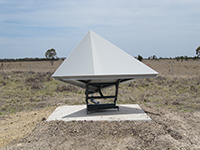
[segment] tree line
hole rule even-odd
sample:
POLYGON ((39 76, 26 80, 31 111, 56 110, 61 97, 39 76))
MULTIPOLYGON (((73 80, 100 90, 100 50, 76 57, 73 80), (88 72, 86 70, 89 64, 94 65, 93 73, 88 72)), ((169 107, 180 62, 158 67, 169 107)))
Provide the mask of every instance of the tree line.
MULTIPOLYGON (((58 60, 63 60, 66 58, 64 57, 60 58, 58 57, 55 49, 54 48, 50 48, 52 49, 48 49, 45 53, 45 57, 47 58, 37 58, 39 57, 33 58, 19 58, 15 59, 11 58, 0 59, 0 62, 5 62, 22 61, 52 61, 52 64, 55 59, 55 61, 58 60)), ((149 59, 155 60, 162 59, 176 59, 177 61, 182 60, 180 61, 191 59, 195 60, 200 58, 200 45, 196 50, 196 56, 192 57, 184 56, 178 56, 174 58, 165 58, 155 56, 157 55, 153 55, 149 57, 147 58, 149 59)), ((134 57, 140 61, 142 61, 144 58, 140 55, 137 56, 139 57, 134 57)))
POLYGON ((65 58, 66 57, 58 58, 53 58, 55 59, 49 58, 39 58, 35 57, 37 58, 15 58, 17 59, 10 58, 0 59, 0 62, 16 62, 20 61, 18 62, 29 61, 50 61, 54 60, 55 61, 60 60, 64 60, 65 58))
POLYGON ((174 59, 178 61, 180 61, 187 60, 185 61, 190 60, 196 60, 200 59, 200 57, 198 56, 191 57, 185 56, 177 56, 173 58, 171 56, 170 58, 166 57, 162 58, 164 57, 158 57, 155 55, 153 55, 147 58, 144 58, 140 55, 137 56, 139 57, 134 57, 140 61, 142 61, 144 59, 154 60, 169 59, 174 59))
MULTIPOLYGON (((195 50, 196 52, 196 56, 192 57, 184 56, 178 56, 174 58, 169 57, 171 58, 168 58, 164 57, 166 58, 159 57, 159 58, 155 55, 153 55, 147 58, 150 59, 154 60, 163 59, 176 59, 177 61, 181 60, 181 61, 185 60, 188 61, 186 60, 191 59, 195 60, 200 59, 200 46, 195 50)), ((142 59, 144 58, 140 55, 137 56, 139 57, 134 57, 140 61, 144 60, 142 59)))
POLYGON ((61 58, 57 57, 57 54, 55 49, 54 48, 50 48, 52 49, 48 49, 45 53, 45 57, 47 58, 40 58, 36 57, 34 58, 27 58, 29 57, 23 58, 15 58, 17 59, 10 58, 0 59, 0 62, 6 62, 21 61, 53 61, 62 60, 66 59, 63 57, 61 58))

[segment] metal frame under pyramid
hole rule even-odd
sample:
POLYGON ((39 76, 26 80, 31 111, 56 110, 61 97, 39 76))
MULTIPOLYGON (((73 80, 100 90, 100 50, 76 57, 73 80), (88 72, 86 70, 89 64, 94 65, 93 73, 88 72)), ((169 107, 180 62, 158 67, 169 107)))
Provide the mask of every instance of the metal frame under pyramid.
POLYGON ((116 104, 119 84, 123 82, 135 79, 142 78, 150 78, 155 77, 158 73, 149 67, 139 61, 119 48, 103 38, 97 34, 90 30, 86 35, 75 48, 59 67, 52 76, 57 80, 64 82, 86 89, 85 93, 86 95, 87 112, 98 109, 116 108, 119 109, 119 108, 116 104), (116 86, 115 95, 109 96, 104 96, 101 90, 108 87, 111 86, 116 86), (109 104, 101 104, 93 99, 105 99, 107 98, 114 98, 113 103, 109 104), (93 93, 95 93, 98 92, 100 96, 93 96, 93 93), (89 104, 89 98, 94 104, 89 104))

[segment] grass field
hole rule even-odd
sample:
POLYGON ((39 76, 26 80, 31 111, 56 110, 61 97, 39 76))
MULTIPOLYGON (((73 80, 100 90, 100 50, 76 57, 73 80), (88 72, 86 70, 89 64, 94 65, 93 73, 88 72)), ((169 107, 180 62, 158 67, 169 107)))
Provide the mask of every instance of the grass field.
MULTIPOLYGON (((8 62, 4 63, 4 70, 0 70, 0 120, 2 124, 0 143, 1 146, 8 144, 17 138, 21 138, 31 132, 33 127, 35 128, 34 123, 29 123, 30 129, 24 128, 28 131, 22 134, 18 133, 19 136, 12 136, 12 132, 8 135, 4 130, 6 127, 6 118, 12 117, 13 115, 20 114, 23 118, 23 114, 29 113, 32 114, 44 111, 46 117, 50 114, 55 107, 59 105, 72 104, 72 105, 81 104, 85 104, 84 90, 52 79, 51 75, 62 62, 63 61, 55 61, 53 65, 49 62, 8 62), (5 138, 5 136, 10 136, 11 138, 5 138)), ((169 59, 171 60, 143 60, 143 62, 158 72, 159 72, 158 78, 148 79, 142 79, 122 84, 119 87, 118 104, 128 104, 126 103, 135 104, 139 104, 148 110, 150 108, 158 111, 160 110, 164 110, 172 112, 178 112, 187 114, 198 114, 200 109, 200 60, 188 60, 178 61, 169 59)), ((102 91, 105 93, 110 93, 114 91, 114 88, 109 88, 102 91)), ((38 116, 40 119, 35 122, 40 122, 42 118, 38 116)), ((195 125, 199 127, 199 123, 195 125)), ((27 125, 28 123, 22 122, 27 125)))
MULTIPOLYGON (((199 76, 200 72, 200 60, 187 60, 180 61, 182 60, 177 61, 176 59, 170 59, 152 60, 144 59, 142 62, 154 69, 158 71, 160 76, 166 76, 170 77, 174 75, 174 77, 184 77, 199 76)), ((52 66, 51 61, 44 61, 36 62, 38 61, 18 62, 4 62, 3 64, 4 68, 3 70, 7 72, 8 71, 22 71, 45 72, 54 72, 59 66, 63 61, 61 61, 63 60, 53 61, 53 65, 52 66)))
MULTIPOLYGON (((16 112, 24 110, 32 110, 36 108, 41 108, 49 106, 54 106, 58 104, 83 104, 85 103, 84 99, 85 97, 83 88, 82 89, 53 80, 51 75, 62 62, 60 61, 55 61, 53 66, 50 62, 19 62, 12 62, 4 63, 4 70, 0 72, 0 86, 1 84, 0 93, 0 114, 2 115, 16 112), (30 71, 29 65, 32 66, 30 71), (5 66, 10 66, 7 69, 5 66)), ((145 60, 143 62, 159 72, 159 76, 154 79, 143 79, 120 85, 119 92, 119 99, 122 99, 117 103, 144 103, 148 105, 148 102, 156 106, 176 108, 182 109, 186 111, 192 111, 200 108, 198 103, 194 103, 200 96, 200 61, 196 61, 190 60, 186 61, 164 60, 145 60), (173 63, 173 74, 172 71, 172 61, 173 63)), ((111 92, 115 90, 107 88, 105 92, 111 92)))
MULTIPOLYGON (((25 61, 19 62, 21 61, 17 62, 3 62, 3 70, 6 71, 24 71, 28 72, 26 71, 41 72, 54 72, 59 65, 64 61, 60 60, 57 60, 59 61, 53 61, 53 66, 51 61, 25 61)), ((0 64, 2 64, 1 62, 0 64)))

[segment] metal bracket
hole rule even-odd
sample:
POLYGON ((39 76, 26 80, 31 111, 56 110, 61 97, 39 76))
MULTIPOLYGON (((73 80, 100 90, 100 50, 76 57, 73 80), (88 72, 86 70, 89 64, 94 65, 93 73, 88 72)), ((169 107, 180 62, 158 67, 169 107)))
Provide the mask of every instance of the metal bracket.
POLYGON ((88 80, 86 83, 86 92, 85 90, 86 97, 87 113, 94 110, 102 109, 106 109, 115 108, 119 110, 119 106, 116 106, 117 97, 118 93, 119 84, 121 80, 120 79, 118 80, 114 83, 91 83, 91 80, 88 80), (101 90, 102 87, 110 85, 113 85, 114 84, 116 89, 115 91, 115 95, 108 96, 104 96, 101 90), (108 98, 114 98, 114 99, 113 103, 102 104, 98 103, 93 104, 89 104, 88 99, 106 99, 108 98), (98 91, 100 95, 101 96, 90 96, 88 95, 94 92, 90 91, 89 90, 89 86, 93 86, 98 87, 98 91))

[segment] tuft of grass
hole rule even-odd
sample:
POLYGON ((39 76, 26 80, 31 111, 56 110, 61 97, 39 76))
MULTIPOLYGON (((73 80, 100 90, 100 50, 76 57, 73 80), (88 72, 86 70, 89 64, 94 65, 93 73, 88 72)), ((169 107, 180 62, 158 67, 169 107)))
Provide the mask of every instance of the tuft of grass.
POLYGON ((55 91, 58 92, 68 91, 69 92, 77 92, 77 88, 75 86, 63 84, 62 85, 58 85, 55 91))

